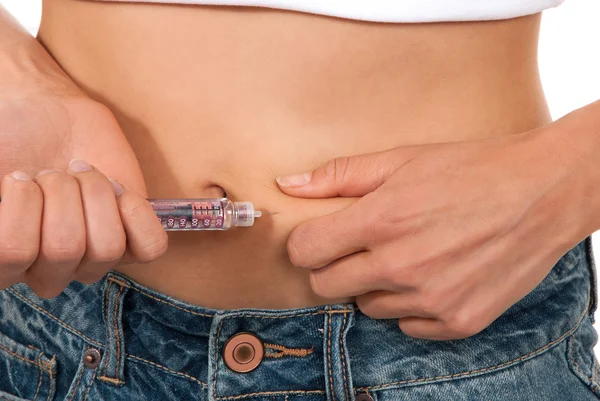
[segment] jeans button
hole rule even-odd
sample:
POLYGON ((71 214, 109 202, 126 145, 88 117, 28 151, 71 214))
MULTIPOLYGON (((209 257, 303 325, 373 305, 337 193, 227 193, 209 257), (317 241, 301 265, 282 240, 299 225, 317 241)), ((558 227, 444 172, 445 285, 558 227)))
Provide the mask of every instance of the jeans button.
POLYGON ((83 362, 86 368, 93 369, 97 367, 100 364, 101 356, 100 352, 97 349, 91 348, 85 351, 83 359, 83 362))
POLYGON ((257 336, 252 333, 246 332, 236 334, 228 339, 225 344, 223 350, 223 355, 226 366, 233 371, 239 373, 247 373, 257 368, 262 361, 264 356, 264 348, 262 342, 257 336))
POLYGON ((374 401, 373 397, 367 393, 360 393, 355 397, 355 401, 374 401))

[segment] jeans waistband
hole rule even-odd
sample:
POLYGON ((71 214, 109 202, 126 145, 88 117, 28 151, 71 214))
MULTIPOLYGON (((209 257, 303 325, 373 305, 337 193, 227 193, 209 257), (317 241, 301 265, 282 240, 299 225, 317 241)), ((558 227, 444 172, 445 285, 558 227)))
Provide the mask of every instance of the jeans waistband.
POLYGON ((539 285, 479 334, 462 340, 438 341, 412 338, 401 332, 395 319, 370 319, 352 303, 283 310, 254 309, 218 310, 190 304, 144 286, 119 273, 111 272, 93 286, 74 282, 60 296, 50 300, 39 298, 27 286, 19 284, 8 290, 12 296, 22 301, 25 308, 44 315, 48 324, 59 324, 61 329, 103 352, 98 379, 116 387, 126 383, 127 363, 143 364, 196 383, 208 391, 211 399, 234 399, 262 395, 286 395, 321 394, 329 400, 353 399, 357 392, 402 387, 457 379, 487 373, 506 368, 541 354, 569 336, 589 313, 594 295, 591 291, 595 266, 590 265, 590 245, 587 238, 563 256, 539 285), (264 344, 264 357, 259 367, 248 373, 238 373, 228 368, 223 358, 223 347, 231 337, 240 332, 254 333, 264 344))

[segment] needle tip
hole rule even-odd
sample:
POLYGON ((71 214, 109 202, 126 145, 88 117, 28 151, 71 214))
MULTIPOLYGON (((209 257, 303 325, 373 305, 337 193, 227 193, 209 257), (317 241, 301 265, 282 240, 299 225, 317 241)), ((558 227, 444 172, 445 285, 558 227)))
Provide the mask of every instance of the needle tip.
POLYGON ((274 215, 280 213, 278 212, 271 212, 265 211, 267 212, 260 211, 256 211, 255 210, 254 215, 255 218, 260 217, 264 215, 274 215))

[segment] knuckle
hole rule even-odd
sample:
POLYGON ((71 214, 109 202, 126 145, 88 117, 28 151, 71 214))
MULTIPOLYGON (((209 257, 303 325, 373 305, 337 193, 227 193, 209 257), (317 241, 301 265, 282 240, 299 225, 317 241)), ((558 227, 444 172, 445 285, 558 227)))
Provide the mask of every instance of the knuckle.
POLYGON ((403 281, 404 276, 398 267, 393 264, 388 262, 389 261, 381 260, 375 265, 375 275, 380 283, 387 282, 395 289, 402 287, 403 281))
POLYGON ((345 182, 350 161, 350 158, 346 156, 341 156, 330 160, 326 164, 324 170, 325 175, 327 180, 337 183, 341 183, 345 182))
POLYGON ((465 309, 455 314, 455 315, 445 323, 445 325, 449 331, 455 335, 455 338, 465 338, 470 337, 480 332, 484 328, 480 328, 479 318, 469 309, 465 309))
POLYGON ((404 268, 396 263, 392 263, 386 260, 382 260, 377 265, 376 269, 375 269, 377 277, 380 283, 388 283, 387 286, 391 286, 391 289, 398 290, 405 289, 412 286, 413 281, 409 269, 404 268))
POLYGON ((124 235, 116 235, 101 243, 95 244, 93 251, 89 253, 88 258, 95 263, 108 264, 116 262, 122 258, 126 250, 126 241, 124 235))
POLYGON ((304 266, 304 259, 300 253, 298 245, 301 241, 298 234, 293 233, 288 239, 287 244, 287 250, 289 258, 292 264, 296 266, 304 266))
POLYGON ((18 192, 20 196, 30 201, 38 201, 42 199, 42 192, 40 187, 33 181, 16 181, 13 185, 13 190, 18 192))
POLYGON ((423 283, 423 276, 421 270, 410 265, 404 265, 399 262, 399 264, 387 266, 388 271, 387 276, 392 285, 396 289, 418 289, 422 287, 423 283))
POLYGON ((43 246, 42 252, 45 258, 49 263, 54 264, 75 261, 82 259, 85 253, 85 241, 57 237, 59 238, 54 238, 50 244, 43 246))
POLYGON ((100 198, 98 199, 103 199, 103 195, 107 193, 114 193, 112 187, 108 180, 100 173, 92 170, 86 174, 85 179, 81 178, 79 179, 83 179, 82 186, 85 185, 85 196, 91 199, 100 198))
POLYGON ((27 269, 30 265, 34 263, 38 256, 40 250, 35 247, 24 247, 21 245, 16 245, 4 244, 4 246, 0 247, 0 264, 4 267, 12 270, 23 271, 27 269))
POLYGON ((158 233, 140 244, 140 251, 136 254, 136 258, 141 262, 150 262, 155 260, 162 256, 166 251, 168 247, 168 236, 165 230, 156 232, 158 233))
POLYGON ((128 219, 132 219, 144 214, 148 209, 149 205, 141 202, 127 202, 127 205, 122 206, 121 211, 123 215, 123 218, 128 219))
POLYGON ((415 299, 415 307, 418 311, 426 314, 435 316, 439 315, 443 305, 444 300, 438 295, 426 293, 421 295, 415 299))
POLYGON ((317 296, 327 298, 331 295, 329 291, 327 291, 327 285, 324 286, 323 279, 319 273, 318 275, 318 271, 311 271, 309 275, 310 279, 310 285, 313 291, 317 296))
POLYGON ((376 319, 380 317, 381 313, 381 307, 374 300, 369 297, 358 296, 355 301, 358 307, 363 314, 369 317, 376 319))
POLYGON ((40 177, 36 177, 36 181, 43 187, 53 187, 51 188, 60 187, 71 187, 77 185, 76 179, 72 176, 66 173, 58 171, 43 175, 40 177))

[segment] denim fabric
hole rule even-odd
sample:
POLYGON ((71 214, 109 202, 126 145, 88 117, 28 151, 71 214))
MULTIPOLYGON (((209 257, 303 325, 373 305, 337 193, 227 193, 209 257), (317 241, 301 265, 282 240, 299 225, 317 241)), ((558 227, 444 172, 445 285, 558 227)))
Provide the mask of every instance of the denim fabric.
POLYGON ((0 400, 65 401, 103 400, 114 401, 156 400, 274 400, 278 401, 409 400, 600 400, 598 362, 592 349, 599 338, 592 324, 596 305, 596 270, 589 236, 563 256, 539 286, 507 311, 482 332, 463 340, 441 341, 415 339, 400 332, 395 319, 375 320, 363 315, 354 304, 338 304, 298 309, 274 310, 251 309, 213 310, 183 302, 138 284, 121 274, 111 272, 93 286, 73 282, 62 295, 50 300, 39 298, 25 285, 19 284, 0 292, 0 400), (248 373, 237 373, 229 369, 223 359, 223 346, 230 337, 239 332, 252 332, 264 342, 265 355, 260 366, 248 373), (99 364, 85 363, 84 353, 92 348, 100 352, 99 364))

